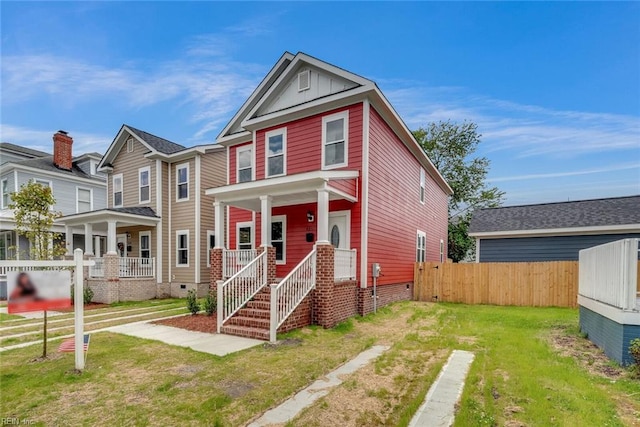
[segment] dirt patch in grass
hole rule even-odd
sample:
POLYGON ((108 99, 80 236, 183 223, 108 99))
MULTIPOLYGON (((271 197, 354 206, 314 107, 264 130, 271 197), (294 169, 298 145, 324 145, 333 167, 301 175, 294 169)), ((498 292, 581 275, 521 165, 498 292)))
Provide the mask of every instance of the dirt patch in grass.
POLYGON ((566 328, 554 328, 550 334, 550 341, 554 349, 564 356, 570 357, 577 361, 583 368, 592 374, 613 380, 620 378, 626 375, 626 371, 622 368, 613 364, 611 360, 593 343, 587 339, 570 333, 566 328))
POLYGON ((179 328, 193 331, 209 333, 216 333, 217 327, 217 315, 208 316, 204 314, 199 314, 193 315, 189 314, 184 316, 177 317, 156 321, 151 323, 179 328))

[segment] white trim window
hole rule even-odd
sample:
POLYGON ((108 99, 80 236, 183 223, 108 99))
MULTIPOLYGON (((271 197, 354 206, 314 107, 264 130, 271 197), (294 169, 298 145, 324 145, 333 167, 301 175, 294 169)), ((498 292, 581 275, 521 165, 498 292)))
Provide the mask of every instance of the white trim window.
POLYGON ((272 216, 271 244, 275 247, 276 257, 276 264, 286 264, 286 216, 272 216))
POLYGON ((239 222, 236 225, 237 234, 236 232, 237 246, 237 250, 250 249, 254 249, 254 243, 253 222, 239 222))
POLYGON ((76 187, 76 213, 88 212, 93 210, 93 194, 92 189, 86 188, 76 187))
POLYGON ((189 163, 185 163, 176 166, 176 201, 185 201, 189 200, 189 163))
POLYGON ((417 229, 416 250, 416 262, 426 262, 426 233, 417 229))
POLYGON ((7 209, 10 203, 9 204, 9 200, 8 179, 3 179, 0 184, 2 197, 1 202, 1 208, 3 209, 7 209))
POLYGON ((14 237, 13 231, 5 231, 0 233, 0 260, 8 260, 12 258, 15 254, 15 249, 13 246, 13 235, 14 237))
POLYGON ((189 267, 189 230, 177 230, 176 233, 176 267, 189 267))
POLYGON ((48 187, 52 189, 52 182, 49 180, 42 179, 38 178, 34 178, 33 181, 35 183, 41 185, 45 187, 48 187))
POLYGON ((270 131, 265 134, 265 153, 266 157, 265 162, 265 174, 267 178, 272 177, 281 176, 286 174, 286 154, 287 132, 286 128, 279 129, 270 131))
POLYGON ((236 154, 237 172, 236 179, 237 183, 253 181, 253 148, 250 144, 236 149, 236 154))
POLYGON ((323 117, 322 122, 322 169, 331 169, 340 167, 344 167, 348 165, 348 120, 349 116, 348 111, 338 113, 323 117))
POLYGON ((425 203, 426 193, 426 175, 425 171, 422 167, 420 170, 420 201, 423 205, 425 203))
POLYGON ((148 259, 151 258, 151 231, 143 231, 139 233, 139 257, 148 259))
POLYGON ((112 201, 113 207, 123 207, 123 174, 112 175, 112 197, 113 197, 112 201))
POLYGON ((445 259, 444 256, 444 240, 442 239, 440 239, 440 262, 443 263, 445 259))
POLYGON ((139 168, 138 172, 139 184, 139 204, 148 203, 150 202, 150 166, 145 166, 147 167, 139 168))
POLYGON ((215 236, 215 232, 212 230, 207 230, 207 261, 207 267, 211 267, 211 250, 215 248, 215 242, 216 244, 215 236))

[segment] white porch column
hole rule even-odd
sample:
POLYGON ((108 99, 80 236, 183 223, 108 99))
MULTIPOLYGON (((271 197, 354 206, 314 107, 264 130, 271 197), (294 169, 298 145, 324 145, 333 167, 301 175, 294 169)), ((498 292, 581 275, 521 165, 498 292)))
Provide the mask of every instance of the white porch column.
POLYGON ((265 247, 267 246, 271 246, 271 237, 272 197, 270 196, 260 196, 261 204, 261 246, 265 247))
POLYGON ((73 254, 73 231, 71 227, 69 226, 65 226, 65 241, 66 255, 68 256, 72 256, 73 254))
POLYGON ((317 235, 316 242, 324 244, 329 242, 328 236, 329 214, 329 192, 325 189, 318 189, 317 215, 317 235))
POLYGON ((117 241, 116 229, 117 223, 114 219, 107 222, 108 226, 107 241, 107 253, 113 255, 117 255, 117 246, 116 239, 117 241))
POLYGON ((224 249, 224 235, 225 213, 225 207, 224 203, 220 202, 213 202, 214 207, 215 225, 214 229, 215 235, 216 248, 224 249))
POLYGON ((93 256, 94 254, 93 243, 93 228, 92 224, 87 223, 86 222, 84 226, 85 248, 85 252, 84 250, 85 255, 89 255, 93 256))
POLYGON ((102 254, 101 253, 100 236, 95 236, 94 239, 94 253, 95 257, 99 258, 102 254))

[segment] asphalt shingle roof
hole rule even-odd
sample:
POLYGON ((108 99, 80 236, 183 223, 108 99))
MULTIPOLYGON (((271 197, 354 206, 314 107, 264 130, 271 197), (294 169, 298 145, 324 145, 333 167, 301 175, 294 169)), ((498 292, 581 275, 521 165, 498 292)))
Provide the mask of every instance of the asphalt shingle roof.
POLYGON ((633 224, 640 224, 640 195, 635 196, 588 200, 493 208, 477 210, 473 214, 469 230, 470 233, 566 228, 603 226, 633 224))
POLYGON ((13 151, 17 152, 22 153, 29 156, 38 157, 50 156, 52 154, 41 151, 29 148, 6 142, 0 142, 0 150, 5 149, 9 151, 13 151))
POLYGON ((82 178, 93 179, 104 181, 105 178, 96 175, 92 176, 86 173, 75 164, 77 163, 73 163, 72 170, 66 170, 56 167, 53 162, 53 156, 49 155, 45 157, 40 157, 12 162, 13 164, 26 166, 38 169, 57 173, 63 175, 71 175, 82 178))
POLYGON ((130 126, 125 125, 140 138, 156 150, 162 153, 167 154, 172 154, 176 152, 184 150, 186 147, 181 145, 157 136, 130 126))
POLYGON ((152 217, 158 217, 153 209, 149 207, 122 207, 118 208, 108 208, 105 210, 116 212, 125 213, 143 216, 152 217))

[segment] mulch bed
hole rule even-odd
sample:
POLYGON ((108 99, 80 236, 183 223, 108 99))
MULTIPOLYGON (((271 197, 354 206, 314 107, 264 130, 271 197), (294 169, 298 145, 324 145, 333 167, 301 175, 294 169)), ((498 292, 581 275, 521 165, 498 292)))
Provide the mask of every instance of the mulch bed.
MULTIPOLYGON (((90 310, 104 308, 108 308, 109 306, 108 304, 96 303, 90 303, 84 305, 84 310, 90 310)), ((70 308, 58 309, 54 311, 61 312, 72 312, 74 311, 74 307, 73 304, 70 308)))
POLYGON ((155 321, 150 323, 174 327, 193 331, 211 333, 216 333, 217 317, 214 313, 211 317, 204 314, 188 315, 155 321))

